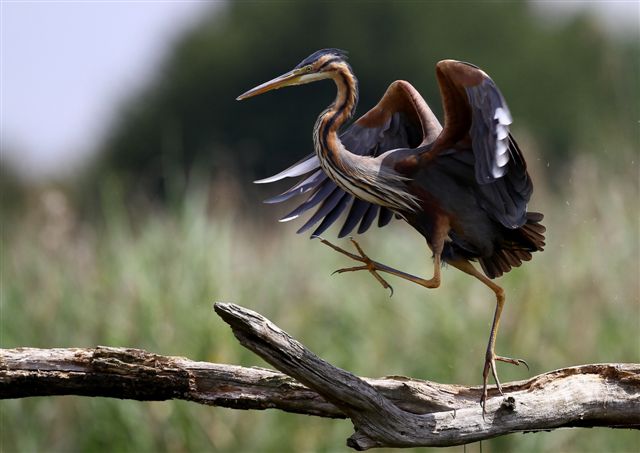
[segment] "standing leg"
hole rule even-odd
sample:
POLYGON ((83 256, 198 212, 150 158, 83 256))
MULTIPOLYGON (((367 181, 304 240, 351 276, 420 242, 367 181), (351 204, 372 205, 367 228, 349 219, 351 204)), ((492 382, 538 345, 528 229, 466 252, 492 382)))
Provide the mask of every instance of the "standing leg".
POLYGON ((481 403, 484 416, 487 397, 487 386, 489 371, 490 369, 496 384, 498 391, 502 394, 502 388, 497 375, 495 361, 500 361, 517 365, 523 364, 528 367, 527 363, 523 360, 499 356, 495 355, 495 344, 501 316, 505 301, 504 290, 480 272, 468 260, 461 260, 448 263, 466 273, 475 277, 493 290, 496 296, 496 307, 487 347, 483 372, 483 392, 481 398, 481 403))

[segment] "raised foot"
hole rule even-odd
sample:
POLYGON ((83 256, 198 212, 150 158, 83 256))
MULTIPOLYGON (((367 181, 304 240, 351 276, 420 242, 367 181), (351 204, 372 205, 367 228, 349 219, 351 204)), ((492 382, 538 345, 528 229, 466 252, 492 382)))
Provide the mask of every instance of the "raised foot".
POLYGON ((488 396, 488 385, 489 371, 490 371, 496 383, 497 390, 499 391, 500 395, 503 395, 502 387, 497 374, 495 361, 499 361, 512 364, 518 366, 522 364, 529 370, 529 367, 526 361, 522 359, 517 359, 500 356, 495 355, 492 351, 488 351, 486 356, 483 373, 483 389, 480 403, 482 408, 483 418, 486 413, 486 403, 488 396))
POLYGON ((316 236, 321 242, 336 251, 356 261, 363 263, 365 265, 338 269, 331 274, 339 274, 347 272, 351 272, 365 270, 369 271, 384 288, 390 290, 390 297, 393 296, 394 291, 392 286, 383 278, 379 275, 378 271, 382 270, 382 266, 378 263, 370 259, 363 251, 359 244, 351 236, 349 239, 355 247, 359 255, 351 253, 335 245, 319 236, 316 236))

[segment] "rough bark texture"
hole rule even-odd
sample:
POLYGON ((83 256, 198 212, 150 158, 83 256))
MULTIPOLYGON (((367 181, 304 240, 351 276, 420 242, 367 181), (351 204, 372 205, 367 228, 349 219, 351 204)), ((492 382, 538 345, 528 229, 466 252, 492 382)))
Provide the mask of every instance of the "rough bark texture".
POLYGON ((556 429, 560 427, 585 427, 640 428, 640 364, 596 364, 571 367, 546 373, 525 381, 503 384, 504 396, 491 389, 484 419, 479 403, 480 389, 422 381, 397 376, 379 379, 361 378, 326 363, 261 315, 236 305, 216 303, 216 311, 232 328, 239 341, 283 373, 265 369, 191 361, 185 358, 161 356, 137 349, 100 347, 89 349, 42 349, 24 348, 0 350, 0 398, 19 398, 31 396, 70 395, 98 396, 142 400, 181 399, 211 405, 240 409, 260 409, 275 408, 291 412, 334 418, 351 418, 356 432, 348 439, 348 446, 361 450, 375 447, 444 446, 463 444, 514 432, 556 429))

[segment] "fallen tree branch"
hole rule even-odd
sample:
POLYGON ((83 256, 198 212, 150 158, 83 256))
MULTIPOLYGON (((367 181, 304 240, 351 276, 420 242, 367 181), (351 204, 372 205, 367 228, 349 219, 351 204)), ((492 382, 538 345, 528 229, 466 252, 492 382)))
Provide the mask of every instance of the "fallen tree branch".
POLYGON ((162 356, 138 349, 100 346, 96 348, 37 349, 33 348, 0 349, 0 399, 61 395, 95 396, 146 401, 156 401, 179 399, 210 405, 240 409, 262 409, 275 408, 290 412, 338 418, 344 416, 336 407, 323 400, 320 396, 284 374, 263 368, 238 366, 194 361, 181 357, 162 356))
POLYGON ((434 411, 408 411, 386 397, 369 382, 322 360, 268 320, 259 314, 236 305, 217 303, 214 309, 232 328, 240 343, 260 356, 276 368, 313 389, 344 412, 353 421, 355 432, 346 443, 351 447, 359 450, 380 447, 448 446, 468 443, 510 433, 574 426, 599 426, 640 428, 640 364, 602 364, 568 368, 541 375, 527 381, 503 385, 504 395, 497 395, 495 389, 490 390, 486 407, 488 415, 484 418, 479 404, 480 390, 459 387, 449 394, 453 402, 445 409, 434 411))
POLYGON ((572 367, 543 374, 526 381, 503 384, 505 395, 500 397, 492 388, 484 420, 479 403, 480 389, 421 381, 400 377, 373 379, 360 378, 323 361, 261 315, 233 304, 216 304, 215 310, 232 328, 239 341, 285 374, 262 368, 252 368, 192 361, 185 358, 161 356, 137 349, 101 347, 86 349, 44 349, 24 348, 0 350, 0 398, 58 395, 77 395, 149 400, 181 399, 211 405, 242 409, 278 408, 285 411, 334 418, 350 417, 356 431, 347 442, 352 447, 358 449, 386 446, 444 446, 462 444, 510 433, 569 427, 607 426, 614 428, 640 428, 640 364, 597 364, 572 367))
MULTIPOLYGON (((63 395, 96 396, 145 401, 179 399, 210 405, 238 409, 278 409, 289 412, 332 418, 346 418, 345 414, 318 394, 286 375, 269 369, 192 361, 182 357, 162 356, 138 349, 100 346, 96 348, 68 348, 46 349, 28 348, 0 349, 0 399, 63 395)), ((455 404, 454 395, 474 399, 476 394, 465 387, 394 377, 395 378, 365 379, 380 392, 405 410, 416 412, 429 412, 447 410, 455 404)))

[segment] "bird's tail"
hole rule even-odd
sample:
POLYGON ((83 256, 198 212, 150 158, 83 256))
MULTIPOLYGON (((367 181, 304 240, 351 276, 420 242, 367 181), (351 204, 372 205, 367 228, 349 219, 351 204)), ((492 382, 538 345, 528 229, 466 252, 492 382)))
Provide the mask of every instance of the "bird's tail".
POLYGON ((527 219, 525 224, 517 229, 508 231, 503 242, 499 244, 492 256, 487 258, 481 258, 479 261, 484 272, 489 278, 496 278, 509 271, 511 268, 520 266, 523 261, 529 261, 532 257, 531 253, 537 251, 542 251, 545 244, 545 239, 544 235, 546 228, 540 223, 543 218, 543 214, 535 212, 527 212, 527 219))

